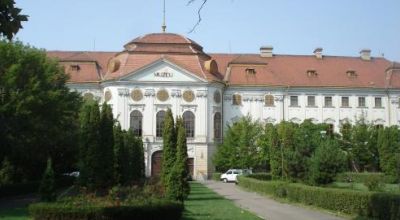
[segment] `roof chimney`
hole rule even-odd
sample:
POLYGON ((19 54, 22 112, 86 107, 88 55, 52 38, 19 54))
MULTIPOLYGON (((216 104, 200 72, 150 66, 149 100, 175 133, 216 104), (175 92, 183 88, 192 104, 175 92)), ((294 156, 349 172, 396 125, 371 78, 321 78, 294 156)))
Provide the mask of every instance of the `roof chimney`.
POLYGON ((272 57, 273 55, 272 50, 273 52, 273 47, 271 46, 264 46, 260 47, 260 56, 263 57, 272 57))
POLYGON ((362 60, 371 60, 371 50, 369 49, 362 49, 360 52, 360 56, 362 60))
POLYGON ((315 57, 318 59, 322 59, 322 54, 323 48, 319 47, 315 49, 313 53, 314 53, 315 57))

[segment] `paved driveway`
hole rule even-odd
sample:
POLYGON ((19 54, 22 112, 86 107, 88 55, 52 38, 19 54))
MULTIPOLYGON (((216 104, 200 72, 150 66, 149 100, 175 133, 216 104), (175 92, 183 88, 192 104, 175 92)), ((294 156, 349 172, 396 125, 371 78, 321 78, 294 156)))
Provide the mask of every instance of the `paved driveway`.
POLYGON ((225 183, 213 181, 207 181, 203 184, 208 187, 224 197, 233 201, 239 206, 252 212, 265 219, 270 220, 337 220, 344 219, 327 213, 309 209, 296 206, 289 204, 280 203, 274 200, 258 194, 253 192, 249 192, 245 191, 238 186, 233 183, 225 183))

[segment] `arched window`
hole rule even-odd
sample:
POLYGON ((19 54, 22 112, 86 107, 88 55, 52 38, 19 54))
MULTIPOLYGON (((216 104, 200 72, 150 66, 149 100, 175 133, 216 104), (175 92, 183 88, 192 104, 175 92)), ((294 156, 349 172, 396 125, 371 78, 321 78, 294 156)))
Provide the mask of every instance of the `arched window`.
POLYGON ((142 136, 142 119, 143 117, 140 111, 136 110, 135 110, 131 112, 130 117, 130 127, 135 135, 138 136, 142 136))
POLYGON ((266 95, 265 98, 265 106, 274 106, 274 97, 271 95, 266 95))
POLYGON ((222 113, 218 112, 216 114, 215 112, 214 119, 214 138, 221 138, 221 114, 222 113))
POLYGON ((195 117, 193 113, 189 111, 185 111, 183 115, 184 126, 186 131, 186 137, 188 138, 192 138, 194 137, 195 121, 195 117))
POLYGON ((159 111, 156 115, 156 137, 162 137, 163 131, 164 121, 166 112, 162 110, 163 111, 159 111))

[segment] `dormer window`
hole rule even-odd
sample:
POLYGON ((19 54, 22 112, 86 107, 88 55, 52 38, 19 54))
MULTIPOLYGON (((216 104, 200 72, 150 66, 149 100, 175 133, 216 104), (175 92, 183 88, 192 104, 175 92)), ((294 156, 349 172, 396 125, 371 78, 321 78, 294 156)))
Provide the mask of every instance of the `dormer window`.
POLYGON ((356 71, 352 70, 348 70, 346 73, 349 78, 353 78, 357 77, 356 71))
POLYGON ((70 65, 70 70, 73 71, 79 71, 80 70, 80 66, 76 64, 72 64, 74 65, 70 65))
POLYGON ((253 68, 248 68, 245 70, 247 75, 255 75, 256 73, 255 69, 253 68))
POLYGON ((307 76, 310 77, 317 77, 318 74, 316 70, 307 70, 307 76))

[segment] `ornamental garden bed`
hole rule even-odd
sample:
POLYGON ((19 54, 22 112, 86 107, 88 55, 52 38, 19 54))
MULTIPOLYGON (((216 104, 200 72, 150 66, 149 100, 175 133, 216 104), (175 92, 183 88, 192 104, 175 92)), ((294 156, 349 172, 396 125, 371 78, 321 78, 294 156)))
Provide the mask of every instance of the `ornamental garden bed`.
POLYGON ((180 219, 184 208, 181 202, 168 200, 156 195, 154 186, 148 187, 140 187, 134 186, 132 187, 114 187, 107 193, 86 193, 81 191, 76 194, 77 189, 70 190, 67 194, 73 195, 60 198, 54 202, 31 204, 28 208, 31 217, 35 220, 40 220, 44 219, 49 220, 61 220, 65 219, 72 220, 103 220, 146 219, 159 219, 161 215, 164 219, 180 219))

